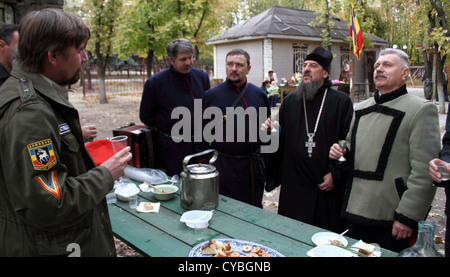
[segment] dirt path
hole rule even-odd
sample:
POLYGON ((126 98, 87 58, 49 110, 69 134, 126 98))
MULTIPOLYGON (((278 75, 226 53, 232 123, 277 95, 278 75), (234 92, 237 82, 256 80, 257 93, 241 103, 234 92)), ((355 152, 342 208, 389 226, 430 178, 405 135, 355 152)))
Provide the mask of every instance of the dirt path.
MULTIPOLYGON (((91 94, 84 97, 80 91, 69 95, 69 99, 78 110, 80 115, 81 124, 92 123, 96 124, 98 131, 98 135, 97 139, 104 139, 112 136, 112 130, 132 122, 136 124, 142 124, 139 119, 139 108, 141 97, 141 93, 120 93, 108 94, 108 104, 99 104, 98 96, 91 94)), ((438 188, 432 207, 427 220, 432 221, 436 224, 436 229, 435 233, 436 239, 436 247, 443 255, 444 251, 445 226, 446 220, 444 212, 446 198, 443 188, 438 188)), ((277 213, 278 208, 279 188, 269 193, 265 193, 263 200, 264 209, 272 212, 277 213)), ((119 256, 135 256, 137 254, 120 241, 117 241, 116 246, 119 256)), ((443 133, 445 124, 445 116, 440 117, 441 130, 443 133)))

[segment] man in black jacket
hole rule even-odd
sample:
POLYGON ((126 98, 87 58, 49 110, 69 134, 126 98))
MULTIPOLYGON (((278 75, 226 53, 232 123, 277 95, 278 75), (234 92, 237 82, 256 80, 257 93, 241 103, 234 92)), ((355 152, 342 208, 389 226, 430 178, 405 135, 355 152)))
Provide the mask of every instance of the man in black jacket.
POLYGON ((18 41, 19 34, 18 33, 18 26, 12 24, 0 23, 0 86, 10 77, 10 73, 12 69, 13 61, 13 53, 18 41))
MULTIPOLYGON (((430 167, 429 168, 430 174, 436 186, 443 187, 445 188, 446 198, 447 198, 445 210, 445 214, 447 218, 446 227, 447 231, 450 226, 449 221, 450 205, 450 201, 448 201, 450 194, 450 180, 443 181, 441 175, 438 171, 438 164, 446 165, 448 172, 450 169, 450 117, 447 112, 446 127, 446 131, 442 140, 443 147, 439 155, 441 157, 438 159, 434 159, 429 163, 430 167)), ((448 257, 450 256, 450 232, 446 231, 445 238, 445 256, 448 257)))
POLYGON ((157 131, 152 137, 156 145, 154 150, 155 156, 155 167, 164 170, 169 175, 180 174, 182 170, 182 163, 185 156, 190 155, 194 153, 194 144, 193 139, 187 139, 191 141, 177 141, 177 138, 171 136, 172 127, 180 120, 171 118, 172 112, 176 107, 186 107, 193 116, 194 108, 194 99, 201 99, 204 94, 210 87, 210 82, 209 77, 206 72, 193 67, 193 58, 194 48, 188 40, 182 39, 176 39, 169 43, 167 47, 167 56, 171 66, 167 69, 153 76, 147 80, 144 86, 140 108, 140 118, 143 123, 149 127, 157 131))

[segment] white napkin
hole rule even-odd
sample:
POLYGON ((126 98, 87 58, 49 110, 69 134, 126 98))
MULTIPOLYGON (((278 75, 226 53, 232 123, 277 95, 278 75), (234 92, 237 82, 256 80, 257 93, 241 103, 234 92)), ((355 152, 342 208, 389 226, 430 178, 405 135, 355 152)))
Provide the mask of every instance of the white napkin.
POLYGON ((146 192, 150 192, 151 190, 150 186, 146 185, 148 184, 142 183, 139 185, 139 189, 140 187, 141 191, 146 192))
POLYGON ((147 202, 140 202, 136 210, 139 212, 146 213, 158 213, 159 211, 160 206, 160 202, 155 203, 149 202, 147 203, 151 203, 153 205, 153 209, 151 210, 145 210, 144 208, 144 204, 147 202))

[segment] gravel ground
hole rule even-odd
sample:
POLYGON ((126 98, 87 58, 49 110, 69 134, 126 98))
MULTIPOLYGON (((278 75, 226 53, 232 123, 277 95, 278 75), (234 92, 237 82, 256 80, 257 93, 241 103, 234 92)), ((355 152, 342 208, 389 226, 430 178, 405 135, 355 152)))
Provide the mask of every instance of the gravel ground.
MULTIPOLYGON (((112 136, 112 130, 118 127, 123 126, 131 122, 138 124, 142 124, 139 119, 139 106, 141 98, 141 93, 108 93, 108 104, 99 104, 99 97, 93 94, 88 94, 84 97, 75 87, 75 93, 70 93, 69 98, 72 103, 79 111, 81 123, 94 123, 98 130, 98 135, 97 139, 104 139, 112 136)), ((439 252, 444 253, 444 248, 445 228, 446 218, 444 212, 446 198, 444 190, 439 187, 427 220, 433 221, 436 225, 435 235, 436 247, 439 252)), ((278 206, 279 188, 269 193, 265 192, 263 200, 263 208, 277 214, 278 206)), ((116 243, 117 255, 121 257, 139 256, 139 254, 129 247, 123 242, 115 238, 116 243)), ((445 130, 445 119, 446 115, 440 115, 440 122, 442 134, 445 130)), ((415 93, 419 96, 423 95, 423 89, 414 89, 409 92, 415 93)), ((278 108, 274 108, 273 113, 277 113, 278 108)))

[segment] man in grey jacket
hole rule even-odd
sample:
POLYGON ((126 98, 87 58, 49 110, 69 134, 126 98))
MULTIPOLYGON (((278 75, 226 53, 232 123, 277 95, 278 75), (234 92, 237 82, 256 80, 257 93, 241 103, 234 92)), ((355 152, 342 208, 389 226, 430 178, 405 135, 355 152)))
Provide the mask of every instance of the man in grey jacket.
MULTIPOLYGON (((343 214, 349 225, 349 236, 368 242, 378 243, 382 247, 398 252, 408 247, 418 226, 418 221, 424 220, 428 212, 436 191, 428 172, 428 162, 437 157, 440 149, 440 134, 438 112, 434 104, 413 95, 409 95, 406 88, 406 81, 409 74, 408 55, 402 51, 395 49, 384 49, 375 64, 374 80, 378 90, 373 97, 356 105, 354 116, 348 137, 351 144, 348 155, 352 173, 349 178, 343 214)), ((337 143, 330 148, 330 158, 336 160, 345 152, 337 143)))

